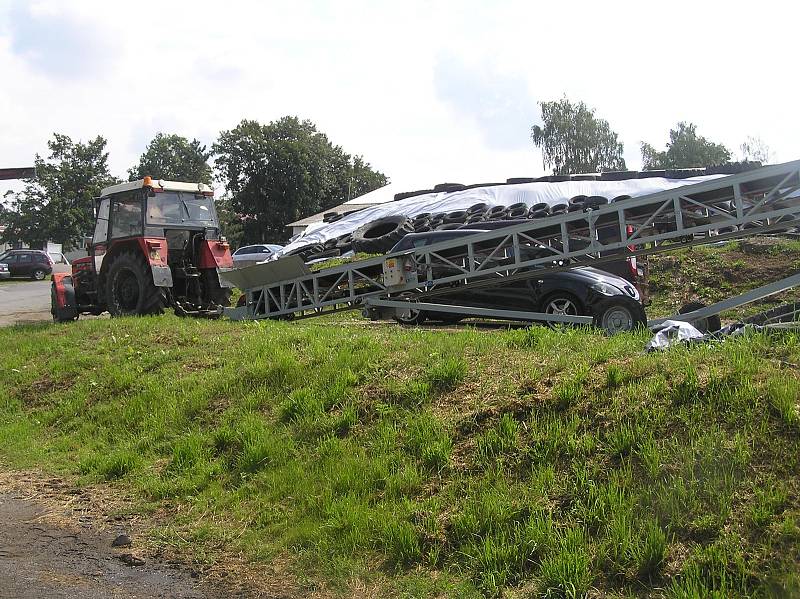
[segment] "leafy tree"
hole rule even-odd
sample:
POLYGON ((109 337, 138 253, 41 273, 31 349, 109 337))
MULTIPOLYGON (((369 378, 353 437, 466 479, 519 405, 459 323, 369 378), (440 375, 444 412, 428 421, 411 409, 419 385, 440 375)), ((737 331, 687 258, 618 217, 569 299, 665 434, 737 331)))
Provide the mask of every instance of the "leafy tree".
POLYGON ((607 121, 594 116, 594 109, 590 109, 582 102, 573 105, 566 97, 558 101, 540 102, 543 126, 536 125, 532 126, 531 137, 534 145, 542 149, 544 167, 552 167, 554 175, 560 175, 626 169, 622 155, 623 146, 607 121))
POLYGON ((36 179, 26 180, 24 189, 13 196, 7 206, 0 206, 0 220, 7 226, 0 241, 14 243, 24 242, 35 248, 46 246, 47 241, 61 242, 67 250, 79 244, 83 236, 92 232, 94 220, 94 198, 99 196, 102 188, 118 181, 108 173, 106 141, 101 135, 86 143, 74 142, 66 135, 54 133, 53 139, 48 142, 49 156, 46 160, 37 154, 35 161, 36 179))
POLYGON ((230 198, 217 198, 215 202, 220 224, 221 234, 226 237, 232 249, 234 250, 244 245, 244 230, 243 219, 236 211, 232 209, 230 198))
POLYGON ((140 158, 138 164, 128 171, 130 181, 137 180, 149 175, 156 179, 193 182, 211 183, 212 175, 211 168, 207 162, 211 155, 210 151, 196 139, 189 140, 179 135, 158 133, 148 146, 140 158))
POLYGON ((374 170, 359 156, 353 157, 331 143, 325 135, 310 121, 288 116, 265 125, 251 120, 243 120, 233 129, 222 132, 213 147, 217 175, 225 185, 230 199, 230 209, 239 215, 244 229, 241 243, 276 242, 286 239, 285 227, 289 223, 313 214, 384 185, 387 180, 383 174, 374 170))
POLYGON ((741 162, 759 162, 762 164, 767 164, 771 156, 771 152, 769 146, 759 137, 749 136, 740 146, 741 162))
POLYGON ((688 168, 693 167, 714 166, 727 163, 732 158, 729 150, 723 145, 712 142, 697 134, 695 125, 691 123, 680 122, 675 129, 669 131, 670 140, 665 151, 658 151, 648 143, 642 141, 641 148, 643 170, 688 168))

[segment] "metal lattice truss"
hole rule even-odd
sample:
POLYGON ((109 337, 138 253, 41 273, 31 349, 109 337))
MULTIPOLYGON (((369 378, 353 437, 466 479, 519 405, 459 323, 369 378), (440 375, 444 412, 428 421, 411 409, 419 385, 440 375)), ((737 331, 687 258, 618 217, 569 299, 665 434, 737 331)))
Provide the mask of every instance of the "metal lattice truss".
POLYGON ((226 310, 232 319, 250 319, 312 316, 332 311, 360 307, 366 299, 398 297, 418 299, 444 292, 455 286, 479 287, 498 284, 498 277, 505 281, 533 277, 544 271, 561 270, 686 246, 740 238, 795 226, 800 218, 800 161, 793 161, 605 205, 597 209, 539 219, 497 230, 480 233, 403 252, 342 265, 286 280, 264 282, 246 289, 246 306, 226 310), (384 280, 384 263, 391 258, 402 259, 410 276, 404 284, 390 286, 384 280))

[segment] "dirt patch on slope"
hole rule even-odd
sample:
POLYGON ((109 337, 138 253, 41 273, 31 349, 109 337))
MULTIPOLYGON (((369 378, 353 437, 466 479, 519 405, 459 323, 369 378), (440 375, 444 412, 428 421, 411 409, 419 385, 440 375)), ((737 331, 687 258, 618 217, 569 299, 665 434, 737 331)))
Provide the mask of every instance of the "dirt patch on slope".
POLYGON ((178 559, 146 544, 144 540, 145 522, 135 515, 113 515, 126 512, 125 500, 101 489, 79 490, 58 479, 42 477, 39 473, 0 472, 0 598, 11 597, 22 599, 44 597, 63 598, 132 598, 171 597, 183 599, 213 599, 225 597, 293 597, 293 593, 267 587, 255 573, 239 570, 234 562, 230 568, 202 566, 178 559), (117 547, 111 546, 119 536, 123 544, 117 547))

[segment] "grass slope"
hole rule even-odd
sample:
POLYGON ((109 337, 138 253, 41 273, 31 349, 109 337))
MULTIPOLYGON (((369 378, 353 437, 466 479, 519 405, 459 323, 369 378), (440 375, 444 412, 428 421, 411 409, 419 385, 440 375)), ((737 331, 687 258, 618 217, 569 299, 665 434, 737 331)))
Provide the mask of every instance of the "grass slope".
POLYGON ((644 355, 645 333, 607 337, 585 330, 442 331, 410 330, 342 318, 327 321, 242 323, 193 321, 169 317, 82 321, 69 326, 35 325, 0 330, 3 370, 0 380, 0 457, 16 467, 36 466, 80 478, 86 485, 106 480, 139 498, 142 511, 167 513, 154 533, 156 542, 182 546, 211 561, 221 548, 242 553, 258 563, 290 563, 304 590, 373 588, 378 595, 583 597, 588 594, 622 597, 788 597, 800 594, 800 336, 790 333, 774 338, 756 335, 715 345, 644 355))
MULTIPOLYGON (((800 241, 777 237, 755 237, 718 246, 702 246, 650 256, 652 305, 647 309, 649 317, 673 315, 685 303, 698 300, 708 304, 716 302, 765 284, 800 272, 800 241)), ((792 301, 800 301, 800 289, 794 289, 727 312, 722 317, 727 320, 734 320, 792 301)))

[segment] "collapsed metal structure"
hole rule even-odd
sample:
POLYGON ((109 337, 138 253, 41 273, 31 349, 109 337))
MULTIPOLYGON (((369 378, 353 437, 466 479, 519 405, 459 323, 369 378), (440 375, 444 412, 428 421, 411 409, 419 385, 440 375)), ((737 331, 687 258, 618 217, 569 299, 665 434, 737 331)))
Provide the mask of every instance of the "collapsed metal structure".
MULTIPOLYGON (((690 246, 746 237, 792 227, 800 217, 800 160, 689 185, 637 198, 629 198, 590 210, 553 216, 393 254, 345 264, 312 272, 295 256, 229 273, 227 277, 245 291, 245 305, 225 310, 230 319, 296 318, 311 317, 339 310, 362 308, 397 310, 409 307, 446 311, 446 303, 426 301, 451 291, 453 286, 475 288, 535 277, 545 271, 562 270, 690 246)), ((577 322, 591 321, 591 317, 555 315, 482 309, 459 309, 463 313, 504 318, 577 322)), ((786 284, 776 284, 771 289, 785 290, 786 284)))

